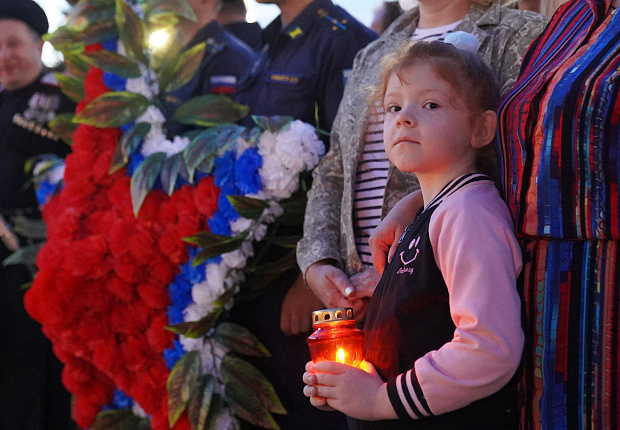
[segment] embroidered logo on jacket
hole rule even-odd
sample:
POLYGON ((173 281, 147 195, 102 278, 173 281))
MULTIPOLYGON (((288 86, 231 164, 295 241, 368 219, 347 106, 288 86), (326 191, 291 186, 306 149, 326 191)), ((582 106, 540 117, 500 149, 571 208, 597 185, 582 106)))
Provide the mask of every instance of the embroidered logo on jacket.
POLYGON ((397 274, 402 274, 407 273, 412 274, 414 269, 411 267, 406 267, 414 261, 415 261, 418 256, 420 251, 417 247, 420 240, 419 236, 412 240, 408 246, 408 250, 400 252, 400 259, 403 265, 397 272, 397 274))

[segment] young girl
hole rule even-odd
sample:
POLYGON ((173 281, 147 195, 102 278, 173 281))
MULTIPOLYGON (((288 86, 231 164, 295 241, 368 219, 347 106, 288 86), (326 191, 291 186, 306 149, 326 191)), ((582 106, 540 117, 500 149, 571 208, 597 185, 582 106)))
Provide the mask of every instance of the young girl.
POLYGON ((497 120, 495 112, 499 99, 499 91, 493 73, 477 55, 442 42, 413 42, 387 60, 377 92, 385 110, 384 140, 388 158, 400 170, 415 173, 419 179, 424 205, 402 237, 397 251, 372 296, 365 324, 365 370, 333 362, 308 363, 303 379, 307 385, 304 389, 312 404, 322 409, 336 409, 357 420, 360 429, 475 429, 504 430, 518 427, 515 373, 520 363, 523 339, 516 280, 521 268, 521 252, 514 235, 511 217, 492 180, 487 175, 494 176, 494 156, 492 144, 497 120))

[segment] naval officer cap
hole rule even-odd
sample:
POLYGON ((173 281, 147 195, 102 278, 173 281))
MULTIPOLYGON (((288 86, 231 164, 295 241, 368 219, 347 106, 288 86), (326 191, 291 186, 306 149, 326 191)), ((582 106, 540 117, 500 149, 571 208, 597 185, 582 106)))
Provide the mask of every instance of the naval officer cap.
POLYGON ((22 21, 28 25, 40 36, 42 36, 48 32, 49 25, 47 17, 44 11, 37 3, 32 0, 0 0, 0 19, 14 19, 22 21))

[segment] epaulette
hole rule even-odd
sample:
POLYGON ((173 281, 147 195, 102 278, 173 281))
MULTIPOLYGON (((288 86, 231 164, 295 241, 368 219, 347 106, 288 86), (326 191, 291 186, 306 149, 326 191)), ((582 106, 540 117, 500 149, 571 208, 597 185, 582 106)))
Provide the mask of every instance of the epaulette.
POLYGON ((331 27, 333 32, 340 31, 347 31, 348 18, 346 17, 339 16, 338 10, 334 10, 330 11, 324 8, 320 8, 316 11, 320 18, 320 22, 325 25, 331 27))
POLYGON ((44 84, 56 87, 59 87, 59 83, 56 77, 51 73, 46 73, 41 77, 40 82, 44 84))

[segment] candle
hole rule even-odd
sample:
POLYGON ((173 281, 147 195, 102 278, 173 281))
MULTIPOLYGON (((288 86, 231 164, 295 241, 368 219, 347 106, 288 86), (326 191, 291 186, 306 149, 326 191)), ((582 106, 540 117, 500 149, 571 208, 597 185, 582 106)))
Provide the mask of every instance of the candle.
POLYGON ((345 364, 359 367, 363 359, 363 354, 364 348, 363 341, 364 333, 355 327, 355 321, 353 317, 353 312, 351 308, 333 308, 313 312, 312 315, 314 332, 307 338, 307 340, 313 362, 326 361, 336 361, 345 364))

